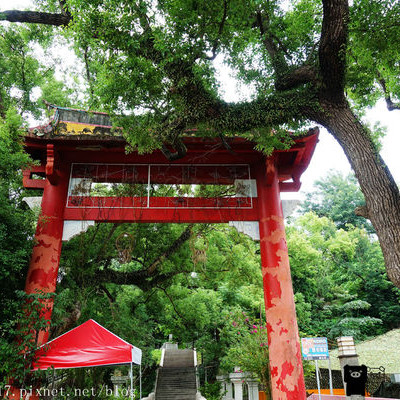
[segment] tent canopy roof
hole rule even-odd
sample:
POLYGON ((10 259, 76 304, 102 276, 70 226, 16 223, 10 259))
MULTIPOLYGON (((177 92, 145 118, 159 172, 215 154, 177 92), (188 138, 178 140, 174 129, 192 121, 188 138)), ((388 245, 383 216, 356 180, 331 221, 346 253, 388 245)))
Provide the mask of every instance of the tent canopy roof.
POLYGON ((87 367, 134 363, 141 365, 142 351, 138 348, 120 338, 93 320, 91 319, 81 325, 71 330, 40 347, 36 353, 37 359, 34 363, 33 370, 45 369, 54 367, 55 369, 87 367))

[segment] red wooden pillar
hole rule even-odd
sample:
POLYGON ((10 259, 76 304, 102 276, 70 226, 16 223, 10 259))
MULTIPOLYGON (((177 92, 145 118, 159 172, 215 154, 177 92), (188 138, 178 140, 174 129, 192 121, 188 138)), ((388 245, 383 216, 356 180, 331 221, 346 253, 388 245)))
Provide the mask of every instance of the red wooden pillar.
MULTIPOLYGON (((63 218, 67 197, 69 177, 68 169, 64 167, 57 170, 48 169, 49 163, 49 156, 48 163, 46 167, 47 177, 44 188, 41 209, 41 214, 38 221, 34 242, 34 246, 25 285, 25 291, 29 294, 40 292, 47 293, 54 293, 56 289, 57 277, 61 251, 64 220, 63 218), (49 171, 52 175, 49 179, 49 171)), ((43 318, 48 321, 50 328, 50 323, 53 306, 53 300, 45 300, 43 308, 43 318)), ((38 346, 48 341, 49 329, 45 331, 40 331, 38 338, 38 346)))
MULTIPOLYGON (((26 280, 25 287, 26 294, 45 293, 55 293, 56 287, 61 250, 64 219, 64 211, 67 199, 69 178, 69 166, 66 165, 56 170, 54 164, 54 145, 48 145, 47 154, 46 178, 41 206, 41 213, 38 220, 34 241, 34 245, 26 280)), ((39 346, 47 342, 49 331, 53 304, 53 300, 45 300, 43 303, 43 309, 42 318, 48 321, 48 330, 38 332, 37 345, 39 346)), ((13 399, 23 399, 27 398, 27 390, 16 387, 11 381, 11 386, 8 392, 8 398, 13 399)), ((32 388, 32 394, 29 398, 33 400, 39 399, 35 392, 37 388, 32 388)))
POLYGON ((298 331, 288 253, 285 233, 284 220, 281 203, 277 170, 273 158, 269 158, 266 163, 258 172, 257 183, 259 206, 260 248, 268 333, 272 396, 272 400, 305 400, 306 396, 298 331))

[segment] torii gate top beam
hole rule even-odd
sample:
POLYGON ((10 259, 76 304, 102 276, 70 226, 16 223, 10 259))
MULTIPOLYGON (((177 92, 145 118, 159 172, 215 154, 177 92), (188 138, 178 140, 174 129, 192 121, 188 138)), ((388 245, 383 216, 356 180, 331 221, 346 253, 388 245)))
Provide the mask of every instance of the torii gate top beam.
MULTIPOLYGON (((61 168, 68 170, 70 181, 64 216, 64 220, 75 220, 163 222, 225 222, 235 220, 254 221, 259 220, 256 189, 240 194, 232 192, 231 187, 245 184, 256 188, 256 179, 268 179, 268 170, 266 176, 260 176, 259 171, 264 168, 267 157, 255 149, 254 143, 238 137, 227 138, 225 143, 219 139, 188 136, 183 138, 187 151, 184 157, 175 161, 170 161, 158 150, 150 154, 125 153, 126 143, 119 130, 112 131, 107 114, 101 113, 88 113, 78 110, 57 108, 54 118, 48 125, 31 129, 25 137, 26 149, 40 164, 24 172, 24 187, 43 190, 47 181, 43 179, 34 179, 34 175, 45 177, 52 184, 57 184, 59 177, 57 170, 61 168), (189 194, 172 197, 153 193, 150 188, 159 185, 209 185, 230 187, 229 196, 213 198, 207 198, 189 194), (94 195, 93 184, 129 184, 141 190, 141 194, 114 196, 94 195), (143 194, 143 185, 147 185, 147 192, 143 194), (84 194, 81 187, 84 182, 85 187, 84 194)), ((318 128, 313 128, 306 135, 294 139, 294 143, 289 150, 276 150, 269 158, 274 160, 278 175, 280 191, 298 191, 300 187, 300 177, 309 164, 318 139, 318 128)))
MULTIPOLYGON (((42 166, 47 165, 47 148, 49 144, 53 145, 58 153, 63 155, 66 162, 129 163, 152 164, 173 164, 159 151, 144 155, 138 155, 137 153, 125 154, 125 141, 119 128, 112 128, 110 118, 106 113, 85 111, 49 105, 56 110, 49 124, 30 129, 26 136, 26 148, 35 160, 39 160, 42 166)), ((231 148, 227 148, 221 140, 188 136, 183 139, 187 149, 186 156, 174 163, 181 164, 253 164, 263 158, 262 154, 254 149, 254 143, 238 137, 225 139, 231 148)), ((318 139, 318 127, 310 130, 304 136, 295 138, 293 146, 288 150, 274 152, 278 169, 278 178, 281 183, 281 191, 297 191, 300 187, 300 176, 308 166, 318 139)), ((36 168, 36 172, 40 172, 40 168, 36 168)))

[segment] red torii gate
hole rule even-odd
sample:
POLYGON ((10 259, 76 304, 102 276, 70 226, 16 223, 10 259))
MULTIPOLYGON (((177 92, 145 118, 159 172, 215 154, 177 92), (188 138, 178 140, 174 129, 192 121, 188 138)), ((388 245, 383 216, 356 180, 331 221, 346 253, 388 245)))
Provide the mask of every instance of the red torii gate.
MULTIPOLYGON (((296 138, 290 150, 275 151, 269 158, 254 149, 254 144, 241 138, 228 138, 229 148, 218 139, 191 137, 183 138, 188 153, 182 158, 171 162, 159 151, 143 155, 125 152, 125 141, 118 131, 113 131, 107 115, 103 113, 87 113, 82 111, 56 107, 55 117, 49 125, 31 129, 25 139, 26 151, 41 164, 23 172, 24 187, 43 190, 40 215, 35 236, 35 243, 24 290, 28 293, 40 292, 55 293, 63 235, 70 225, 82 223, 77 221, 116 222, 217 223, 235 221, 258 221, 263 282, 267 322, 273 399, 302 400, 306 398, 298 331, 280 195, 280 191, 299 191, 301 175, 308 166, 318 139, 318 129, 311 129, 306 136, 296 138), (177 197, 164 197, 154 192, 159 185, 224 185, 232 191, 230 196, 211 198, 194 197, 188 194, 177 197), (136 194, 129 196, 96 196, 95 189, 98 183, 135 186, 136 194)), ((43 317, 50 322, 53 304, 48 300, 43 317)), ((40 332, 39 345, 47 342, 49 330, 40 332)))

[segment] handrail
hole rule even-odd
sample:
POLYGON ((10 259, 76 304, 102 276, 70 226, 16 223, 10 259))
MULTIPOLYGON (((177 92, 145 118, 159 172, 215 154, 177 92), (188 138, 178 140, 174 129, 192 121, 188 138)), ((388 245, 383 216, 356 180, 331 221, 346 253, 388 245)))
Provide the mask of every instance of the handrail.
POLYGON ((158 378, 159 372, 159 368, 157 368, 156 377, 154 390, 155 398, 157 393, 158 378))
POLYGON ((165 348, 162 348, 162 350, 160 362, 160 367, 163 367, 165 354, 165 348))

